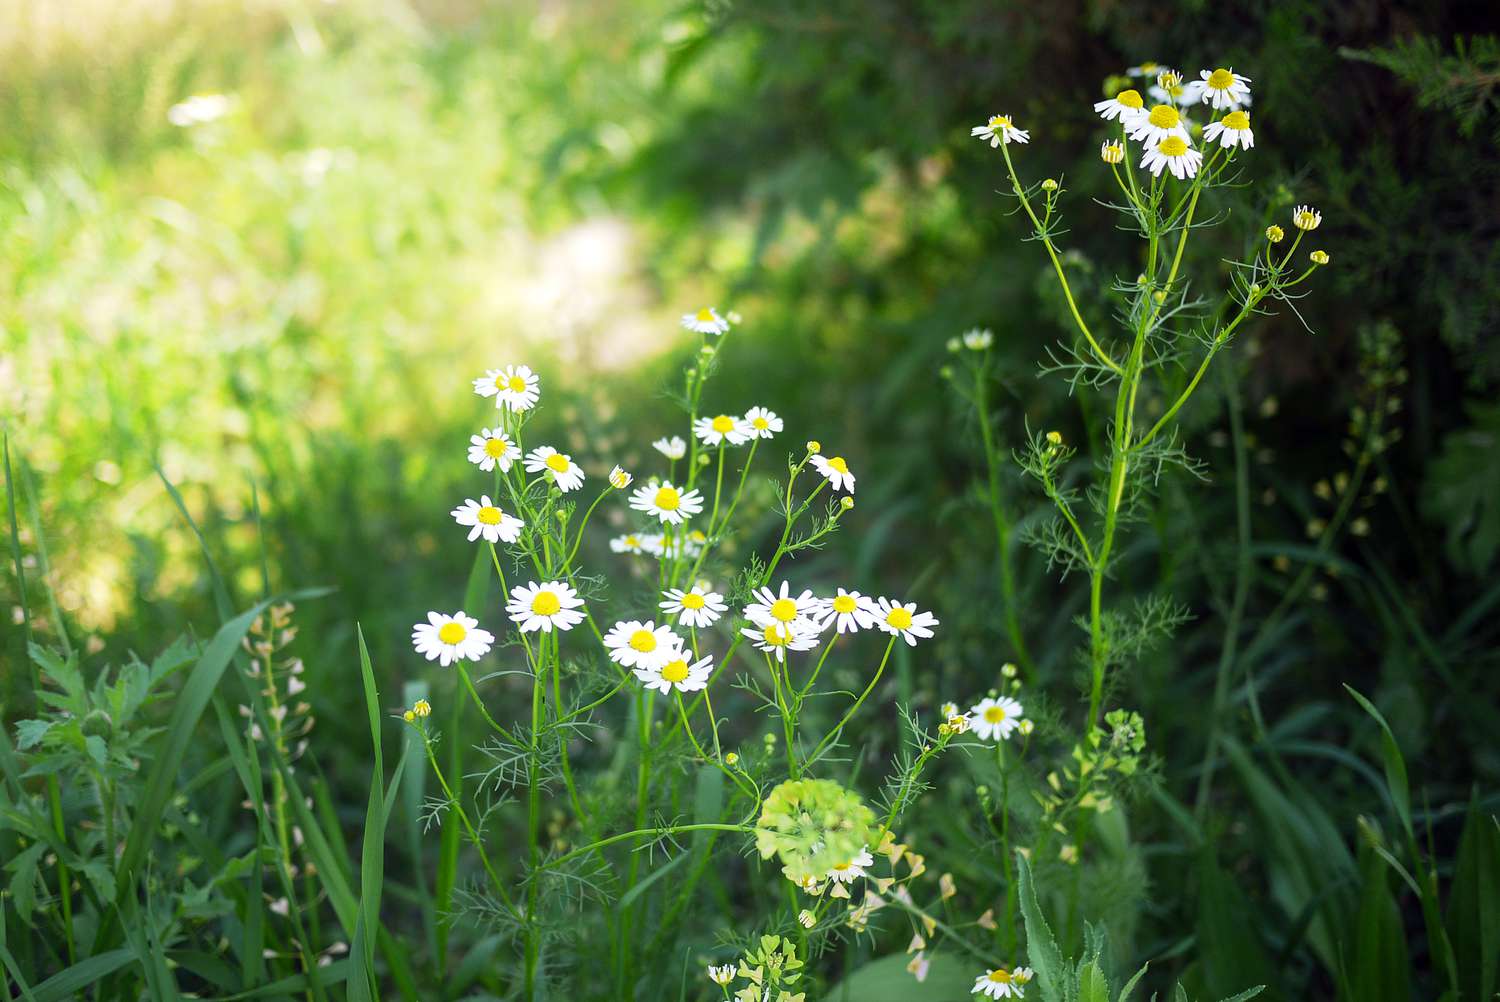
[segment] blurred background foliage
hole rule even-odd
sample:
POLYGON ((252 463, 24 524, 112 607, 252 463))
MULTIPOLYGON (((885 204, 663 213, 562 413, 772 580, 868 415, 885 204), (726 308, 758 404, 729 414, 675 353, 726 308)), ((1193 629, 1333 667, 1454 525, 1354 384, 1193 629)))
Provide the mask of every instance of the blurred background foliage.
MULTIPOLYGON (((1378 735, 1340 686, 1350 683, 1380 704, 1406 754, 1437 858, 1452 860, 1472 790, 1493 811, 1500 779, 1496 559, 1500 552, 1500 109, 1494 11, 1463 3, 846 0, 320 3, 274 0, 96 3, 13 3, 0 21, 0 401, 18 475, 24 561, 57 595, 42 636, 65 629, 101 663, 216 620, 196 542, 155 471, 180 488, 241 608, 271 587, 335 586, 298 615, 329 782, 356 827, 368 778, 354 701, 353 622, 361 621, 385 689, 413 670, 408 624, 462 595, 471 550, 443 519, 471 477, 459 451, 475 429, 468 379, 488 366, 526 359, 567 406, 547 409, 551 435, 597 468, 640 457, 672 411, 662 392, 681 357, 674 316, 707 301, 745 315, 708 405, 768 404, 786 416, 789 436, 834 442, 864 476, 848 535, 798 574, 819 578, 824 561, 865 591, 907 590, 941 615, 950 640, 930 662, 902 669, 899 695, 921 707, 993 684, 1007 658, 975 427, 943 379, 947 339, 970 326, 992 327, 1008 370, 1002 435, 1019 446, 1027 425, 1098 443, 1103 419, 1037 367, 1067 328, 1041 254, 1006 211, 996 157, 966 132, 990 113, 1014 113, 1034 134, 1021 156, 1028 176, 1065 178, 1069 273, 1086 300, 1132 269, 1109 214, 1089 200, 1104 184, 1091 105, 1108 76, 1153 58, 1188 69, 1227 63, 1256 81, 1254 186, 1199 251, 1198 271, 1217 267, 1213 241, 1252 239, 1295 200, 1323 208, 1318 242, 1334 259, 1298 312, 1256 323, 1184 416, 1210 482, 1168 481, 1118 573, 1121 596, 1164 591, 1189 604, 1194 621, 1114 695, 1144 714, 1160 766, 1156 794, 1131 808, 1133 850, 1092 872, 1121 957, 1199 958, 1187 974, 1219 995, 1262 981, 1285 999, 1352 990, 1321 910, 1344 898, 1355 914, 1364 856, 1354 819, 1388 812, 1373 771, 1378 735), (1239 491, 1255 543, 1226 730, 1234 740, 1207 810, 1190 813, 1230 607, 1239 491), (1383 381, 1383 425, 1343 533, 1325 534, 1362 451, 1373 382, 1383 381), (183 125, 191 96, 222 95, 221 115, 183 125)), ((1021 618, 1037 681, 1067 684, 1076 669, 1078 590, 1023 554, 1021 618)), ((6 631, 0 709, 28 702, 20 629, 6 631)), ((1402 891, 1393 936, 1420 932, 1413 896, 1402 891)), ((1413 987, 1426 998, 1432 962, 1412 946, 1413 987)), ((1008 488, 1018 513, 1041 507, 1016 481, 1008 488)), ((869 734, 869 755, 888 754, 892 737, 869 734)))

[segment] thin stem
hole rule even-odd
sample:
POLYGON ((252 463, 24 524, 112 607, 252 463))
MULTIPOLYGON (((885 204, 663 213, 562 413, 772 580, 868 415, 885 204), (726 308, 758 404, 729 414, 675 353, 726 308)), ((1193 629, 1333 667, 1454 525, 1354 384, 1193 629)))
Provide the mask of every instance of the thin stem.
POLYGON ((806 760, 810 764, 817 761, 824 748, 834 740, 878 684, 898 636, 894 633, 890 639, 874 676, 865 689, 846 712, 838 723, 820 742, 806 760))

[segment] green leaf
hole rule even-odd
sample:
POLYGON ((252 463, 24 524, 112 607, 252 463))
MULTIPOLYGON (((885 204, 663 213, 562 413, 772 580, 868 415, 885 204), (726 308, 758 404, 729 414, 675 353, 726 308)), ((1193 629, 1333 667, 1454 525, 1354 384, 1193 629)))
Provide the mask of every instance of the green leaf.
POLYGON ((1497 988, 1497 970, 1500 966, 1500 824, 1494 816, 1480 813, 1476 800, 1471 800, 1457 854, 1450 898, 1445 921, 1457 960, 1461 999, 1491 999, 1497 988))
POLYGON ((1383 716, 1373 704, 1361 694, 1347 684, 1343 686, 1370 716, 1377 721, 1382 731, 1382 754, 1388 789, 1398 816, 1409 839, 1413 838, 1413 829, 1411 820, 1409 786, 1407 772, 1403 757, 1391 729, 1383 716))
POLYGON ((1132 996, 1139 983, 1147 973, 1149 965, 1143 965, 1143 967, 1126 983, 1119 996, 1117 1002, 1128 1002, 1132 996))
POLYGON ((368 800, 361 858, 361 891, 358 922, 350 958, 358 963, 351 977, 349 997, 356 1002, 367 1002, 374 999, 377 991, 374 970, 374 949, 378 938, 380 901, 383 882, 384 842, 385 824, 389 817, 384 798, 384 779, 378 691, 362 628, 356 626, 361 675, 373 746, 373 772, 368 800))
POLYGON ((1200 852, 1198 868, 1198 887, 1196 925, 1199 964, 1202 974, 1202 991, 1215 994, 1235 991, 1246 984, 1261 980, 1274 973, 1274 966, 1264 951, 1257 933, 1260 924, 1250 904, 1251 900, 1220 867, 1211 845, 1205 845, 1200 852))
POLYGON ((1360 853, 1361 896, 1355 919, 1354 940, 1347 980, 1349 997, 1365 1002, 1406 1002, 1411 998, 1409 952, 1399 910, 1389 888, 1387 865, 1368 842, 1362 842, 1360 853))
POLYGON ((19 720, 16 725, 17 743, 18 750, 25 751, 40 744, 48 731, 53 727, 54 721, 35 719, 19 720))
POLYGON ((1110 1002, 1109 986, 1106 979, 1096 960, 1090 960, 1082 968, 1079 978, 1077 997, 1077 1002, 1110 1002))
POLYGON ((1491 566, 1500 550, 1500 465, 1492 461, 1500 447, 1500 403, 1471 403, 1466 409, 1472 424, 1444 435, 1438 455, 1428 465, 1422 502, 1423 512, 1431 522, 1445 527, 1447 556, 1456 566, 1481 575, 1491 566))
POLYGON ((121 948, 94 955, 73 965, 36 986, 32 992, 36 1002, 63 1002, 77 998, 80 990, 95 984, 136 959, 134 951, 121 948))
POLYGON ((25 923, 30 923, 34 906, 39 861, 47 845, 38 841, 5 863, 5 868, 12 873, 9 888, 12 903, 17 913, 25 923))
POLYGON ((1027 956, 1029 963, 1036 971, 1036 979, 1043 1002, 1063 1002, 1067 997, 1069 974, 1059 947, 1039 907, 1028 862, 1024 854, 1016 852, 1019 899, 1027 936, 1027 956))
POLYGON ((911 955, 894 954, 879 958, 860 967, 823 997, 826 1002, 945 1002, 969 998, 975 975, 975 963, 967 958, 958 958, 943 952, 927 953, 929 964, 926 979, 920 982, 905 969, 911 960, 911 955))

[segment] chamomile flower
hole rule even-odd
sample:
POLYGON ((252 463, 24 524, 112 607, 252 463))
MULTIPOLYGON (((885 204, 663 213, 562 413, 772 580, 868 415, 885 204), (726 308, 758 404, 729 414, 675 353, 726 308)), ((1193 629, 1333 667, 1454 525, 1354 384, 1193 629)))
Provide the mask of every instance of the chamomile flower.
POLYGON ((846 884, 852 883, 856 879, 865 875, 865 868, 873 865, 873 858, 867 846, 862 848, 849 862, 834 865, 826 874, 828 878, 839 883, 846 884))
POLYGON ((707 977, 714 983, 721 986, 728 986, 736 977, 736 965, 731 964, 719 966, 707 966, 707 977))
POLYGON ((742 628, 742 634, 752 641, 752 645, 757 649, 774 656, 778 662, 784 662, 787 650, 800 652, 812 649, 818 642, 818 635, 815 628, 793 626, 772 620, 742 628))
POLYGON ((1111 121, 1118 119, 1129 125, 1136 117, 1144 114, 1144 100, 1139 92, 1132 88, 1121 91, 1112 98, 1094 103, 1093 108, 1104 120, 1111 121))
POLYGON ((571 460, 570 456, 562 453, 550 446, 540 446, 527 454, 523 467, 527 472, 549 474, 561 492, 570 492, 581 487, 586 476, 581 468, 571 460))
POLYGON ((927 639, 933 636, 932 628, 940 623, 930 612, 917 612, 915 603, 900 603, 881 596, 870 609, 875 624, 880 630, 901 638, 910 646, 915 646, 918 638, 927 639))
POLYGON ((478 660, 489 651, 495 639, 492 633, 478 628, 478 621, 459 610, 450 616, 431 611, 427 614, 427 622, 415 624, 412 633, 412 642, 417 653, 424 655, 427 660, 437 660, 445 667, 458 660, 478 660))
POLYGON ((682 459, 686 455, 687 444, 680 436, 673 436, 669 438, 664 437, 653 442, 653 448, 670 460, 682 459))
POLYGON ((633 476, 621 467, 616 464, 611 470, 608 476, 608 481, 612 488, 624 490, 633 482, 633 476))
POLYGON ((473 385, 476 393, 485 397, 495 396, 497 408, 507 408, 516 413, 525 411, 534 406, 539 398, 539 377, 526 365, 487 370, 485 375, 474 380, 473 385))
POLYGON ((1014 998, 1024 998, 1024 981, 1018 981, 1019 968, 1015 973, 1003 967, 991 970, 977 978, 970 994, 981 994, 991 999, 1014 998))
POLYGON ((1192 103, 1208 103, 1215 109, 1226 109, 1235 110, 1251 104, 1250 85, 1251 79, 1226 68, 1218 68, 1211 71, 1201 70, 1199 80, 1192 81, 1185 87, 1185 93, 1192 103))
POLYGON ((670 589, 663 592, 664 601, 659 603, 660 608, 669 615, 675 615, 680 626, 692 628, 707 628, 720 618, 728 608, 723 595, 709 589, 706 584, 698 582, 690 590, 670 589))
POLYGON ((752 438, 752 430, 743 418, 721 414, 713 417, 701 417, 694 422, 693 429, 694 433, 705 445, 716 446, 726 443, 730 445, 740 445, 752 438))
POLYGON ((1024 711, 1022 705, 1010 697, 1002 696, 997 698, 988 697, 971 707, 970 714, 974 734, 984 740, 1008 740, 1011 734, 1019 725, 1024 711))
POLYGON ((612 551, 616 553, 645 553, 645 537, 639 534, 628 533, 623 535, 612 538, 609 545, 612 551))
POLYGON ((561 581, 535 582, 513 588, 506 609, 512 622, 516 623, 522 633, 540 631, 549 633, 555 628, 561 631, 569 630, 584 620, 585 614, 579 610, 584 604, 570 585, 561 581))
POLYGON ((668 658, 633 669, 633 673, 647 689, 668 692, 673 689, 689 692, 704 689, 712 672, 712 657, 704 657, 696 661, 692 661, 692 652, 679 648, 673 649, 668 658))
POLYGON ((1127 75, 1135 77, 1140 77, 1149 79, 1154 78, 1161 72, 1164 67, 1158 63, 1147 61, 1139 65, 1130 67, 1125 71, 1127 75))
POLYGON ((1182 139, 1185 143, 1190 142, 1190 137, 1184 125, 1181 113, 1170 104, 1157 104, 1149 112, 1136 117, 1128 125, 1130 138, 1143 142, 1149 147, 1153 147, 1170 136, 1176 136, 1182 139))
POLYGON ((1004 115, 994 115, 989 118, 985 125, 973 127, 971 131, 971 137, 977 137, 989 142, 992 148, 998 148, 1002 142, 1008 144, 1014 142, 1025 144, 1029 142, 1029 131, 1016 128, 1011 117, 1004 115))
POLYGON ((959 711, 956 703, 950 701, 942 703, 939 709, 940 716, 945 719, 958 715, 959 711))
POLYGON ((754 601, 743 609, 745 617, 758 624, 774 623, 789 627, 816 632, 820 631, 817 621, 823 607, 812 591, 804 589, 799 595, 792 596, 789 583, 783 579, 779 592, 774 592, 768 587, 763 586, 752 591, 751 596, 754 601))
POLYGON ((1223 149, 1238 147, 1248 150, 1254 146, 1254 136, 1250 125, 1248 113, 1241 110, 1234 110, 1225 115, 1223 119, 1205 126, 1203 132, 1203 139, 1206 144, 1217 140, 1223 149))
POLYGON ((1204 161, 1202 153, 1191 148, 1184 139, 1176 135, 1170 135, 1159 142, 1149 145, 1142 158, 1139 166, 1147 170, 1155 177, 1159 177, 1164 169, 1169 169, 1173 176, 1181 180, 1195 176, 1204 161))
POLYGON ((450 514, 460 526, 472 527, 467 539, 471 542, 480 537, 491 543, 499 542, 514 543, 525 524, 522 520, 506 513, 492 503, 488 495, 482 495, 478 502, 468 499, 450 514))
POLYGON ((840 456, 826 457, 819 454, 812 457, 810 461, 813 466, 824 478, 828 480, 834 490, 843 490, 851 494, 854 493, 855 477, 850 471, 846 460, 840 456))
POLYGON ((508 472, 515 461, 521 458, 521 452, 508 435, 498 428, 492 429, 485 428, 478 434, 471 436, 468 460, 486 472, 499 468, 500 472, 508 472))
POLYGON ((1102 161, 1112 165, 1122 163, 1125 157, 1125 148, 1119 141, 1107 141, 1101 144, 1100 156, 1102 161))
POLYGON ((769 439, 783 430, 783 420, 773 412, 763 407, 756 406, 749 409, 744 416, 743 423, 746 427, 750 436, 765 439, 769 439))
POLYGON ((667 482, 652 482, 633 490, 629 504, 631 508, 656 517, 663 523, 680 524, 684 519, 700 513, 703 509, 702 493, 695 489, 685 491, 667 482))
POLYGON ((856 632, 861 629, 867 629, 875 626, 875 618, 870 608, 870 600, 858 592, 848 592, 839 587, 837 596, 818 600, 817 616, 819 629, 824 631, 833 624, 839 634, 856 632))
POLYGON ((1321 223, 1321 212, 1306 205, 1297 205, 1294 210, 1292 217, 1294 225, 1300 230, 1307 231, 1315 230, 1321 223))
POLYGON ((681 319, 681 323, 684 328, 698 333, 720 335, 726 333, 730 330, 730 323, 717 313, 713 307, 704 307, 693 313, 684 314, 681 319))
POLYGON ((666 623, 658 626, 652 621, 622 621, 615 624, 604 636, 603 643, 611 660, 628 668, 636 668, 659 665, 670 659, 681 646, 681 640, 666 623))
POLYGON ((962 343, 965 348, 974 351, 981 351, 993 346, 993 332, 988 329, 973 328, 962 335, 962 343))

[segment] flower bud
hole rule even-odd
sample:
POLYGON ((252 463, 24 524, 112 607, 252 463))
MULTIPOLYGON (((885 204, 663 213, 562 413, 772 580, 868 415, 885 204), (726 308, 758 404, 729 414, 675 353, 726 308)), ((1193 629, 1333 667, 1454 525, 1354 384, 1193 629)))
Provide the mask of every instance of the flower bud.
POLYGON ((852 509, 854 506, 854 499, 851 497, 846 495, 841 498, 840 503, 841 508, 846 511, 852 509))
POLYGON ((413 723, 417 717, 413 710, 406 710, 403 714, 403 719, 408 723, 413 723))
POLYGON ((1326 265, 1330 259, 1329 255, 1324 251, 1320 249, 1313 251, 1310 255, 1311 261, 1316 265, 1326 265))
POLYGON ((1281 242, 1285 237, 1284 231, 1279 225, 1273 224, 1268 226, 1265 232, 1265 236, 1270 243, 1275 244, 1281 242))
POLYGON ((725 763, 731 767, 737 765, 739 761, 739 755, 735 752, 731 751, 724 756, 725 763))
POLYGON ((811 440, 806 443, 806 449, 809 454, 817 454, 821 451, 821 446, 819 442, 815 440, 811 440))
POLYGON ((1063 438, 1059 431, 1054 430, 1046 433, 1046 440, 1050 445, 1059 446, 1063 443, 1063 438))
POLYGON ((1048 178, 1042 182, 1041 187, 1043 191, 1050 192, 1056 191, 1058 187, 1058 182, 1054 179, 1048 178))

